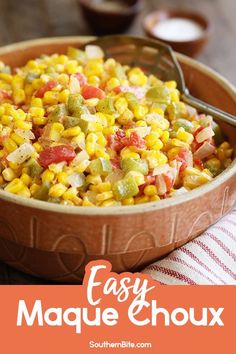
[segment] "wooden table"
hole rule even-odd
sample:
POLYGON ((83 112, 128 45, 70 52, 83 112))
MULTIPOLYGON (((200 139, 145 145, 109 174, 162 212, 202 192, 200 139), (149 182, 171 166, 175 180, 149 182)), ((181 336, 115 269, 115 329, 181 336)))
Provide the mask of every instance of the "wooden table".
MULTIPOLYGON (((40 37, 75 35, 88 35, 92 33, 83 19, 79 11, 76 0, 0 0, 0 45, 40 37)), ((211 20, 214 27, 214 33, 209 43, 204 52, 198 59, 215 69, 227 78, 234 84, 236 84, 236 71, 235 67, 236 47, 236 25, 235 21, 236 9, 236 0, 197 0, 193 1, 185 0, 144 0, 143 11, 137 18, 129 30, 128 34, 143 35, 142 22, 145 15, 155 9, 168 8, 194 9, 203 13, 211 20)), ((0 284, 31 284, 46 283, 46 282, 18 272, 5 265, 0 263, 0 284)))

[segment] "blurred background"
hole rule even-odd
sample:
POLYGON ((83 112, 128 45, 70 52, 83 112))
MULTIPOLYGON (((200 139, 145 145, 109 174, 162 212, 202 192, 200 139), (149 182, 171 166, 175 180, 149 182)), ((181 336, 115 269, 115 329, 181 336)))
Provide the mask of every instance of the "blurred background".
MULTIPOLYGON (((98 17, 93 15, 88 21, 79 3, 84 2, 88 5, 92 2, 98 5, 104 2, 106 7, 118 2, 118 11, 121 1, 122 3, 120 11, 123 12, 125 6, 124 2, 136 3, 136 0, 27 0, 0 0, 0 46, 24 40, 42 37, 77 35, 83 36, 97 34, 101 32, 102 27, 106 24, 115 24, 114 16, 109 19, 109 21, 103 19, 99 26, 98 24, 95 31, 91 29, 95 23, 98 17)), ((212 34, 197 59, 218 71, 236 85, 236 71, 235 67, 236 49, 236 24, 235 20, 236 10, 236 0, 137 0, 141 6, 134 13, 133 23, 131 20, 132 16, 128 20, 128 27, 124 32, 124 26, 118 20, 118 32, 122 32, 133 35, 145 35, 143 28, 144 21, 151 12, 152 16, 156 11, 165 10, 191 11, 201 13, 206 19, 210 26, 212 34)), ((40 280, 24 274, 17 271, 4 264, 0 263, 0 284, 35 284, 40 283, 40 280)))
MULTIPOLYGON (((6 44, 33 38, 55 36, 78 35, 90 35, 94 33, 86 20, 78 4, 80 0, 0 0, 0 45, 6 44)), ((130 26, 125 33, 137 35, 144 35, 143 26, 143 21, 146 15, 156 10, 165 9, 173 9, 194 10, 201 13, 207 17, 214 29, 211 37, 198 59, 215 69, 229 79, 234 84, 236 84, 235 55, 236 53, 236 24, 235 20, 236 10, 236 0, 143 0, 141 9, 130 26)), ((95 2, 101 2, 101 0, 95 0, 95 2)))

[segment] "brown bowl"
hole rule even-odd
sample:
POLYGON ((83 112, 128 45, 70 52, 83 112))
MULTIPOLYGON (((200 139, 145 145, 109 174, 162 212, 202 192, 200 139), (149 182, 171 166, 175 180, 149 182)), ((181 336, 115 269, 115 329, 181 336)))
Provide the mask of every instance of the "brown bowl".
MULTIPOLYGON (((79 282, 83 277, 85 265, 91 260, 104 259, 111 261, 114 271, 120 272, 130 270, 137 270, 163 256, 197 236, 229 210, 232 206, 236 198, 236 158, 227 169, 210 183, 181 196, 157 202, 140 205, 108 208, 63 206, 17 196, 0 190, 0 259, 21 270, 36 276, 63 282, 79 282)), ((186 81, 192 93, 198 97, 231 113, 236 115, 236 90, 232 85, 219 75, 207 67, 178 53, 177 57, 183 69, 186 81)), ((78 46, 88 40, 88 37, 62 37, 28 41, 7 46, 0 49, 0 59, 11 65, 18 66, 23 64, 29 59, 38 56, 43 53, 65 52, 68 46, 78 46)), ((222 123, 222 128, 236 151, 236 129, 222 123)))
POLYGON ((166 43, 172 47, 176 51, 187 55, 193 57, 197 56, 201 52, 208 41, 212 30, 211 25, 209 21, 206 17, 201 14, 192 11, 174 10, 162 10, 153 12, 146 16, 143 22, 143 27, 146 35, 152 38, 160 40, 166 43), (160 22, 172 18, 181 18, 188 19, 192 20, 201 26, 203 30, 203 34, 198 38, 193 40, 183 41, 166 40, 154 34, 153 29, 156 24, 160 22))
POLYGON ((141 0, 121 0, 125 4, 121 10, 113 9, 105 9, 99 5, 95 6, 91 0, 77 0, 80 7, 84 16, 91 28, 95 34, 113 34, 122 33, 127 30, 132 23, 137 14, 140 12, 141 6, 141 0))

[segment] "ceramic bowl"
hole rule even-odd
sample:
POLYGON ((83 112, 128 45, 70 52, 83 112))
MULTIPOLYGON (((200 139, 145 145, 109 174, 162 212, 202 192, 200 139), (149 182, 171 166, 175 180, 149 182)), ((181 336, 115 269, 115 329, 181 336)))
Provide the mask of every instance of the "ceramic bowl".
POLYGON ((123 8, 119 10, 111 8, 105 10, 104 7, 99 6, 98 0, 96 7, 91 0, 77 0, 80 7, 84 16, 91 28, 95 34, 109 34, 122 33, 128 29, 132 23, 138 13, 140 12, 142 4, 141 5, 141 0, 123 0, 124 4, 123 8))
MULTIPOLYGON (((201 233, 229 210, 232 206, 236 198, 236 160, 220 175, 210 183, 181 196, 153 203, 133 206, 107 208, 63 206, 16 196, 0 190, 0 259, 17 268, 33 275, 61 282, 79 283, 83 277, 85 265, 91 260, 104 259, 111 261, 114 271, 121 272, 138 270, 189 241, 201 233)), ((236 91, 234 87, 218 74, 207 67, 187 57, 177 54, 178 59, 182 67, 188 87, 194 95, 231 113, 236 115, 236 91)), ((11 65, 16 66, 22 65, 29 59, 38 56, 43 53, 65 52, 68 46, 78 46, 89 39, 84 37, 64 37, 51 39, 42 39, 19 43, 0 48, 0 59, 11 65)), ((236 151, 236 129, 222 123, 222 128, 236 151)))
POLYGON ((146 16, 143 22, 143 27, 145 32, 148 37, 160 40, 171 46, 175 51, 182 53, 189 56, 194 57, 201 53, 201 52, 207 43, 209 39, 210 35, 212 31, 212 27, 210 21, 203 15, 192 11, 174 10, 161 10, 153 12, 146 16), (172 18, 182 18, 192 20, 201 26, 203 30, 202 36, 196 39, 192 40, 184 41, 164 40, 160 37, 155 34, 153 30, 154 26, 162 21, 172 18))

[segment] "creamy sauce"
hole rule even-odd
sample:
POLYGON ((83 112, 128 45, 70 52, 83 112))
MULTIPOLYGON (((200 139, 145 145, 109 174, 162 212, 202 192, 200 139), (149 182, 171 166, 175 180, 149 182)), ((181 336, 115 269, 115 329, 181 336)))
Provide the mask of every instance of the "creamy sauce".
POLYGON ((169 18, 171 19, 164 20, 156 24, 153 28, 153 34, 164 40, 174 41, 178 42, 179 41, 187 41, 194 40, 201 37, 203 34, 203 29, 199 24, 192 20, 184 18, 169 18))

